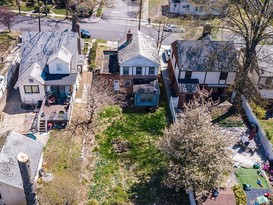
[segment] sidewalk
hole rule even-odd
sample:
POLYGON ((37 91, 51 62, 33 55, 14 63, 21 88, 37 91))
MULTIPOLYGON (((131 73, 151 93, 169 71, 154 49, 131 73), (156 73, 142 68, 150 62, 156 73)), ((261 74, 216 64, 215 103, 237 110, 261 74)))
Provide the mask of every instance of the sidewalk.
MULTIPOLYGON (((87 22, 94 23, 100 21, 101 17, 97 17, 94 13, 91 17, 87 18, 79 18, 80 22, 87 22)), ((50 11, 51 12, 46 15, 49 17, 53 19, 56 17, 61 17, 65 19, 66 17, 66 15, 56 14, 54 12, 50 11)), ((38 17, 38 13, 34 13, 34 10, 30 11, 21 11, 21 14, 26 14, 26 16, 37 15, 38 17)), ((10 10, 13 12, 18 14, 20 12, 17 10, 10 10)), ((42 13, 40 14, 42 18, 47 16, 44 14, 42 13)), ((73 16, 67 16, 70 18, 73 16)))

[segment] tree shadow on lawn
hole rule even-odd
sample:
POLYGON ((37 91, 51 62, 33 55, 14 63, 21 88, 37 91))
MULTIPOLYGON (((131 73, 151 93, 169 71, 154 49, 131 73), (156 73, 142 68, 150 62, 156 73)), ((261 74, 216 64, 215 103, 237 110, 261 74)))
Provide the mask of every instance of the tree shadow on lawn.
POLYGON ((235 109, 229 108, 231 109, 227 109, 229 110, 215 119, 212 120, 212 123, 218 123, 233 115, 234 113, 235 115, 235 109))
POLYGON ((143 176, 139 176, 140 182, 133 185, 130 190, 131 198, 135 205, 146 205, 150 204, 163 205, 187 205, 189 204, 188 197, 186 193, 187 192, 181 191, 177 192, 174 188, 169 188, 164 185, 164 179, 166 178, 167 174, 167 173, 166 169, 162 168, 151 174, 151 176, 149 180, 145 179, 143 176))

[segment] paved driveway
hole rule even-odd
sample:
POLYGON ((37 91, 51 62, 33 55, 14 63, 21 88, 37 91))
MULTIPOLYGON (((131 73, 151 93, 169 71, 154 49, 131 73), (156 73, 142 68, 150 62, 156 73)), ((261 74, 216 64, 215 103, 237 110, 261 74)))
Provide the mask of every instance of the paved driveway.
POLYGON ((253 189, 253 188, 249 191, 245 191, 245 192, 247 196, 247 205, 253 205, 257 197, 264 195, 266 193, 271 193, 271 190, 269 189, 253 189))
POLYGON ((14 130, 20 133, 25 133, 29 131, 31 127, 35 115, 32 111, 28 111, 21 108, 22 103, 20 98, 19 89, 17 90, 13 89, 10 94, 5 107, 1 115, 0 127, 1 133, 10 130, 14 130))

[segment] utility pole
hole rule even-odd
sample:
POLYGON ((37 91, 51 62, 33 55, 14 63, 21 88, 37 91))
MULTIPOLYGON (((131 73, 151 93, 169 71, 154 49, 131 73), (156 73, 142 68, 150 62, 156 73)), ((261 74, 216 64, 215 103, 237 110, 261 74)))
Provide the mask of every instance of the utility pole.
POLYGON ((40 0, 38 0, 38 20, 39 28, 39 32, 41 32, 41 27, 40 14, 40 0))
POLYGON ((142 7, 142 1, 144 0, 140 0, 140 5, 139 16, 139 20, 138 31, 140 31, 141 23, 142 7))
POLYGON ((45 13, 46 17, 47 15, 47 0, 44 0, 45 13))

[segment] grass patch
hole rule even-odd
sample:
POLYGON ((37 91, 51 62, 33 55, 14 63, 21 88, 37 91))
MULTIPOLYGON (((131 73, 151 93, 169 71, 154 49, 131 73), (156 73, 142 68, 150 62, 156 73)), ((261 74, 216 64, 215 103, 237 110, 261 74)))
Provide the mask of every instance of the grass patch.
MULTIPOLYGON (((26 2, 21 1, 21 5, 20 3, 21 7, 21 11, 24 11, 29 12, 34 10, 34 6, 26 6, 26 2)), ((18 6, 16 4, 8 6, 9 9, 14 10, 18 10, 18 6)))
POLYGON ((269 141, 273 144, 273 119, 271 118, 267 120, 265 120, 266 112, 266 110, 262 107, 258 105, 253 102, 249 102, 250 106, 251 107, 253 112, 258 119, 260 124, 264 131, 269 141))
POLYGON ((39 196, 42 200, 41 204, 64 204, 68 201, 73 201, 73 204, 79 204, 79 198, 82 201, 86 200, 86 194, 84 186, 80 183, 79 178, 81 171, 81 139, 76 137, 79 136, 79 133, 75 133, 72 138, 71 130, 65 129, 66 130, 55 131, 51 131, 49 140, 44 150, 44 163, 43 167, 45 171, 53 174, 54 178, 50 183, 44 183, 42 188, 39 192, 39 196), (76 196, 78 195, 82 197, 76 196))
POLYGON ((267 137, 269 141, 273 144, 273 120, 271 119, 267 119, 269 120, 259 120, 259 122, 263 129, 266 134, 267 137))
POLYGON ((260 178, 261 182, 262 182, 263 188, 269 188, 269 186, 267 182, 264 177, 260 177, 257 172, 259 170, 257 169, 249 168, 245 168, 241 167, 236 173, 236 176, 239 184, 242 188, 244 183, 250 184, 252 188, 261 188, 257 183, 257 178, 260 178))
POLYGON ((221 106, 221 104, 217 106, 212 108, 211 111, 212 122, 217 123, 221 126, 226 127, 240 127, 244 126, 244 124, 241 115, 237 114, 235 114, 233 109, 232 106, 232 105, 221 106))
POLYGON ((2 56, 15 41, 15 40, 17 36, 16 34, 15 37, 12 33, 2 32, 0 32, 0 56, 2 56))
MULTIPOLYGON (((52 8, 52 12, 58 15, 66 15, 66 9, 58 9, 54 8, 53 10, 52 8)), ((68 12, 68 14, 69 14, 69 13, 68 12)))
POLYGON ((99 119, 102 125, 106 126, 104 131, 97 134, 96 138, 98 145, 96 149, 97 162, 93 176, 93 183, 90 187, 89 197, 98 200, 102 204, 110 204, 118 202, 128 203, 136 194, 143 205, 153 202, 157 196, 166 194, 166 192, 158 193, 160 180, 155 180, 150 184, 151 176, 163 167, 167 161, 159 150, 156 145, 157 140, 162 134, 163 129, 167 126, 166 113, 165 107, 160 107, 153 113, 149 113, 142 111, 136 111, 128 109, 122 109, 116 106, 113 106, 106 109, 101 113, 99 119), (129 151, 121 153, 117 153, 113 144, 115 139, 128 142, 129 151), (155 195, 146 192, 152 188, 156 189, 155 195), (147 188, 144 192, 143 186, 147 188))
POLYGON ((97 39, 96 42, 99 43, 107 43, 107 40, 99 39, 97 39))

